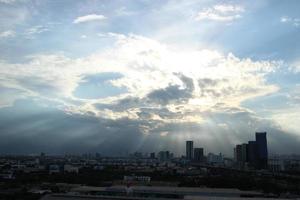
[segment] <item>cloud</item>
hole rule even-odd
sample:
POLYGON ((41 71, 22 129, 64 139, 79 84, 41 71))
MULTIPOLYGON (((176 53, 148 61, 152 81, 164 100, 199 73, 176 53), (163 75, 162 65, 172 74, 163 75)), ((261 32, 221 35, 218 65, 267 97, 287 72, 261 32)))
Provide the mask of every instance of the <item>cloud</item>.
POLYGON ((121 78, 123 74, 115 73, 98 73, 100 74, 95 74, 82 77, 81 81, 78 86, 73 93, 76 97, 79 97, 85 99, 94 99, 103 98, 111 96, 116 96, 127 92, 125 88, 119 87, 115 87, 112 83, 113 81, 121 78))
POLYGON ((98 33, 97 35, 102 38, 111 38, 119 40, 122 40, 127 38, 127 36, 123 34, 111 32, 106 32, 108 33, 98 33))
POLYGON ((193 79, 190 78, 181 74, 177 74, 182 82, 182 85, 169 85, 168 87, 161 89, 155 90, 149 93, 147 96, 149 99, 155 101, 160 104, 167 104, 175 101, 183 103, 187 101, 188 99, 192 97, 194 89, 193 79))
POLYGON ((94 152, 99 151, 108 155, 120 155, 120 153, 128 151, 135 151, 143 136, 139 131, 139 126, 136 122, 123 119, 115 121, 96 118, 91 116, 69 115, 59 110, 47 107, 37 106, 35 102, 28 100, 18 101, 14 106, 0 110, 0 128, 2 129, 0 136, 2 142, 5 137, 7 144, 1 143, 1 151, 11 153, 35 153, 43 151, 50 153, 71 153, 94 152), (11 113, 8 118, 3 116, 11 113), (16 122, 19 126, 13 126, 16 122), (117 144, 122 144, 122 148, 117 144), (114 146, 117 148, 110 148, 114 146))
POLYGON ((186 99, 190 97, 192 95, 189 93, 184 89, 180 89, 180 86, 176 85, 171 85, 163 89, 155 90, 148 94, 148 98, 149 98, 152 100, 156 101, 160 104, 167 104, 173 101, 181 101, 186 99))
POLYGON ((25 0, 23 1, 19 1, 15 0, 17 1, 5 1, 6 5, 1 4, 0 9, 0 23, 1 29, 8 30, 18 30, 18 25, 23 25, 26 20, 30 18, 30 17, 34 11, 33 7, 28 6, 24 3, 25 4, 16 4, 14 3, 21 2, 25 2, 25 0))
POLYGON ((15 37, 16 33, 15 32, 11 30, 7 30, 7 31, 0 32, 0 38, 8 38, 15 37))
POLYGON ((45 26, 37 25, 39 26, 34 26, 26 30, 25 33, 27 35, 39 34, 44 32, 49 31, 49 30, 50 29, 45 26))
POLYGON ((203 108, 207 109, 219 102, 232 106, 238 106, 244 100, 278 91, 277 86, 266 83, 265 76, 276 70, 277 62, 273 61, 253 61, 249 59, 240 59, 231 54, 225 55, 220 52, 205 49, 184 51, 172 49, 165 45, 145 37, 134 35, 115 37, 116 41, 114 47, 98 54, 78 59, 72 59, 62 55, 38 55, 29 57, 26 63, 13 64, 2 62, 0 72, 2 78, 0 85, 6 87, 20 89, 30 96, 37 96, 65 102, 71 106, 70 101, 78 101, 82 103, 82 107, 74 106, 75 111, 81 110, 90 111, 100 114, 98 110, 93 110, 93 103, 112 103, 128 96, 143 99, 151 98, 163 104, 175 101, 183 109, 203 108), (75 96, 74 92, 85 76, 107 72, 112 73, 121 73, 123 77, 110 81, 111 87, 125 88, 127 92, 120 95, 105 98, 85 100, 75 96), (203 88, 203 79, 210 83, 203 88), (181 100, 187 101, 181 106, 181 100), (177 96, 179 101, 176 101, 177 96))
MULTIPOLYGON (((255 131, 267 131, 268 135, 268 142, 270 153, 295 153, 299 152, 298 143, 300 138, 288 132, 283 132, 280 127, 268 120, 261 119, 254 114, 244 109, 231 108, 227 108, 217 111, 207 111, 204 113, 206 117, 206 121, 202 123, 190 122, 170 122, 161 123, 154 119, 149 119, 142 116, 138 119, 130 119, 125 117, 118 119, 109 119, 86 115, 74 114, 70 115, 64 112, 50 106, 39 105, 38 102, 31 100, 17 100, 13 106, 0 109, 0 151, 3 153, 34 153, 45 152, 51 154, 70 153, 99 152, 105 155, 124 155, 137 151, 149 152, 167 149, 174 152, 178 155, 182 155, 184 151, 185 140, 190 139, 194 140, 196 146, 204 147, 205 152, 220 152, 224 153, 228 156, 232 156, 233 148, 235 144, 253 140, 255 131), (289 148, 285 148, 288 144, 289 148)), ((150 110, 145 110, 144 114, 151 114, 150 110)), ((157 111, 158 113, 169 112, 162 109, 163 112, 157 111)))
POLYGON ((24 31, 24 34, 25 38, 30 39, 36 38, 34 37, 38 34, 40 34, 46 32, 47 32, 51 29, 50 28, 49 26, 37 25, 38 26, 34 26, 29 28, 24 31))
POLYGON ((20 3, 18 2, 23 3, 29 1, 27 0, 0 0, 0 3, 7 4, 9 4, 20 3))
POLYGON ((9 4, 15 3, 17 0, 0 0, 0 3, 9 4))
POLYGON ((282 21, 283 23, 292 21, 292 19, 291 18, 286 16, 282 16, 280 19, 281 23, 282 21))
MULTIPOLYGON (((299 121, 296 119, 299 119, 300 115, 300 113, 299 104, 296 106, 292 106, 291 108, 279 109, 273 111, 271 117, 272 120, 277 123, 283 128, 281 129, 287 132, 298 133, 299 133, 299 121)), ((298 101, 299 103, 299 98, 298 101)))
POLYGON ((122 7, 121 7, 115 10, 115 14, 118 16, 130 16, 138 14, 138 12, 136 11, 128 10, 128 8, 124 6, 122 7))
MULTIPOLYGON (((125 35, 121 37, 115 37, 115 43, 111 48, 96 54, 76 59, 61 55, 37 55, 29 57, 24 63, 8 63, 4 61, 0 61, 0 87, 15 89, 15 92, 6 92, 5 102, 0 105, 12 105, 20 99, 33 99, 56 109, 69 116, 92 117, 111 124, 102 124, 112 130, 124 129, 122 123, 126 122, 126 126, 143 140, 146 134, 152 141, 158 141, 157 137, 161 138, 160 133, 167 131, 169 133, 167 138, 172 138, 178 142, 190 137, 197 138, 198 131, 211 132, 215 135, 201 135, 208 141, 213 141, 213 137, 218 138, 223 131, 224 126, 217 125, 226 123, 231 128, 226 129, 227 144, 232 144, 237 141, 241 141, 242 136, 230 136, 230 131, 234 131, 238 124, 230 124, 227 118, 237 112, 252 112, 243 108, 242 103, 247 100, 274 93, 278 91, 278 86, 267 81, 268 76, 276 71, 280 62, 264 60, 256 61, 246 58, 242 59, 231 54, 225 54, 219 51, 204 49, 193 49, 185 50, 172 48, 167 45, 143 36, 133 35, 125 35), (216 131, 214 127, 219 127, 216 131)), ((78 133, 87 134, 92 130, 78 129, 78 133)), ((71 125, 64 128, 72 132, 71 125)), ((245 128, 239 127, 239 131, 244 132, 245 128)), ((253 113, 251 118, 257 119, 253 113)), ((121 131, 111 134, 120 134, 121 131)), ((108 128, 96 128, 105 130, 108 128)), ((224 145, 223 149, 229 148, 224 145)))
MULTIPOLYGON (((44 9, 44 4, 1 5, 0 19, 2 30, 24 30, 23 34, 17 31, 18 36, 33 36, 44 35, 42 39, 24 45, 16 54, 40 51, 44 53, 23 57, 17 55, 1 56, 4 58, 12 56, 12 61, 0 60, 0 112, 3 111, 0 125, 4 140, 0 139, 7 149, 27 148, 38 151, 44 147, 50 149, 45 140, 52 144, 57 151, 74 150, 106 150, 113 146, 118 146, 115 151, 136 150, 142 145, 157 149, 172 143, 171 147, 183 147, 182 141, 188 138, 204 141, 210 151, 226 149, 231 153, 233 145, 239 142, 247 141, 257 126, 261 130, 268 129, 271 135, 276 134, 289 139, 292 132, 297 133, 299 114, 296 108, 284 111, 294 114, 283 116, 283 111, 266 116, 274 121, 263 120, 256 112, 263 116, 264 106, 259 97, 271 96, 280 92, 280 88, 277 84, 278 67, 283 64, 275 60, 263 60, 256 56, 252 59, 240 56, 245 54, 241 50, 239 55, 214 49, 217 43, 230 44, 233 50, 238 47, 229 41, 233 39, 229 33, 219 39, 216 44, 206 43, 220 30, 200 29, 195 26, 194 10, 200 11, 197 20, 229 23, 242 17, 245 11, 242 6, 230 4, 220 4, 200 10, 197 8, 206 3, 196 1, 168 2, 158 5, 147 2, 137 13, 135 9, 141 6, 134 4, 115 10, 121 6, 113 3, 107 4, 117 24, 113 23, 101 28, 92 27, 82 30, 63 29, 46 34, 41 34, 54 29, 48 23, 38 26, 33 25, 38 17, 43 22, 48 19, 61 18, 56 12, 44 16, 40 9, 44 9), (245 102, 253 100, 255 106, 262 106, 259 111, 245 106, 245 102), (146 32, 154 38, 131 34, 125 34, 129 31, 146 32), (139 27, 135 21, 143 19, 145 26, 139 27), (130 25, 124 26, 131 15, 137 15, 134 19, 130 17, 130 25), (63 50, 67 54, 55 53, 57 49, 63 50), (35 136, 41 142, 34 143, 35 136), (20 103, 25 99, 33 102, 20 103), (98 32, 100 37, 94 37, 98 32), (42 141, 43 133, 46 139, 42 141), (94 51, 92 55, 87 54, 94 51), (150 32, 144 29, 149 28, 150 32)), ((74 15, 70 22, 76 24, 94 20, 106 20, 101 15, 93 14, 92 8, 100 10, 105 8, 91 4, 82 7, 81 13, 92 13, 86 16, 74 15)), ((16 43, 9 43, 7 48, 2 48, 9 53, 25 38, 16 38, 16 43)), ((296 104, 300 96, 296 94, 287 102, 296 104)), ((274 145, 279 137, 273 135, 270 139, 274 145)), ((292 23, 293 19, 285 18, 284 23, 292 23)), ((275 146, 280 150, 280 145, 275 146)))
POLYGON ((298 27, 300 26, 300 18, 294 18, 287 16, 283 16, 280 18, 280 22, 293 25, 293 26, 298 27))
POLYGON ((212 7, 204 9, 198 13, 195 19, 198 21, 209 20, 213 21, 226 22, 230 22, 235 20, 241 18, 241 13, 243 13, 245 11, 243 7, 237 5, 223 4, 219 4, 212 7))
POLYGON ((287 69, 291 72, 295 74, 300 73, 300 60, 299 59, 295 59, 297 60, 291 62, 289 68, 287 69))
POLYGON ((284 90, 276 97, 282 105, 279 105, 279 107, 276 103, 275 106, 271 108, 267 108, 264 110, 268 111, 269 115, 270 118, 282 127, 282 129, 288 132, 299 133, 299 123, 297 120, 300 116, 300 111, 299 107, 300 103, 300 84, 296 84, 292 87, 284 90), (281 94, 281 99, 280 97, 281 94))
POLYGON ((5 107, 12 106, 14 101, 19 99, 23 99, 21 98, 25 97, 27 96, 23 94, 25 93, 21 91, 23 90, 13 89, 15 88, 0 87, 1 99, 0 104, 0 108, 5 107))
POLYGON ((3 151, 20 152, 70 152, 99 151, 108 154, 118 154, 122 152, 141 150, 148 151, 161 150, 168 145, 173 152, 180 153, 184 151, 184 140, 189 139, 200 140, 202 145, 209 151, 221 151, 231 155, 232 147, 237 143, 250 140, 255 130, 265 130, 271 133, 268 137, 273 151, 281 150, 286 151, 282 144, 290 144, 295 151, 297 135, 293 135, 291 129, 286 129, 271 121, 258 117, 253 111, 243 108, 242 103, 247 100, 274 93, 278 91, 277 86, 266 81, 267 76, 275 72, 281 62, 271 61, 254 61, 248 58, 244 59, 217 51, 205 49, 192 49, 186 50, 171 48, 167 45, 143 36, 133 35, 125 35, 121 37, 114 37, 115 43, 112 47, 100 53, 77 59, 67 57, 63 55, 37 55, 29 57, 24 63, 8 63, 4 61, 0 61, 0 84, 6 97, 1 99, 1 105, 7 107, 0 109, 0 127, 2 131, 0 137, 6 138, 6 144, 0 145, 3 151), (30 99, 29 103, 19 99, 30 99), (116 147, 111 151, 111 145, 116 147), (12 124, 19 123, 17 127, 12 124), (36 142, 32 142, 34 137, 36 142), (109 91, 105 92, 108 87, 109 91))
POLYGON ((106 19, 106 17, 102 15, 92 14, 88 14, 90 15, 81 16, 76 18, 73 22, 75 24, 88 22, 93 21, 101 21, 106 19))

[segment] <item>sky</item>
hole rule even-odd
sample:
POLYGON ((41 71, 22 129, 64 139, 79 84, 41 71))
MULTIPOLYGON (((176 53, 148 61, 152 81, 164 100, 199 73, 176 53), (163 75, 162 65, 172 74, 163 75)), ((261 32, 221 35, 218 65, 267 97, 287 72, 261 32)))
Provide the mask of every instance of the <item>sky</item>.
POLYGON ((194 146, 204 148, 204 152, 222 153, 228 156, 233 156, 233 147, 237 144, 255 140, 255 131, 267 131, 269 154, 283 154, 300 153, 300 11, 300 0, 255 0, 251 1, 201 0, 82 0, 0 0, 0 153, 31 154, 42 152, 56 154, 98 152, 104 155, 126 155, 136 151, 147 152, 169 150, 178 155, 184 154, 185 140, 194 140, 194 146))

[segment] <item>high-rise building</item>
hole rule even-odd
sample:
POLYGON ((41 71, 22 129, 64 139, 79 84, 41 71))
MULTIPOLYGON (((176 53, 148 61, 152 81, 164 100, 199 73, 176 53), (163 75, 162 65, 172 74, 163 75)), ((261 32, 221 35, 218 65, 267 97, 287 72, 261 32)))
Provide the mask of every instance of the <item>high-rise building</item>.
POLYGON ((236 162, 237 160, 237 156, 236 147, 234 147, 233 152, 234 161, 236 162))
POLYGON ((155 152, 152 152, 150 155, 151 160, 152 159, 155 159, 155 152))
POLYGON ((241 169, 242 168, 244 168, 245 164, 247 161, 247 153, 248 145, 246 144, 238 144, 240 145, 236 145, 236 148, 235 146, 234 151, 235 161, 237 165, 236 166, 241 169))
POLYGON ((170 158, 170 152, 168 151, 161 151, 158 153, 158 157, 159 161, 168 161, 170 158))
POLYGON ((203 162, 204 161, 204 157, 203 148, 194 148, 194 161, 197 162, 203 162))
POLYGON ((243 144, 237 145, 234 149, 234 158, 238 166, 242 168, 246 166, 253 168, 258 169, 267 169, 268 161, 268 154, 267 143, 266 132, 256 132, 256 141, 249 141, 248 144, 243 144), (245 165, 245 163, 248 163, 248 165, 245 165))
POLYGON ((267 168, 268 154, 267 143, 266 132, 256 132, 256 140, 257 148, 258 164, 258 168, 261 169, 265 169, 267 168))
POLYGON ((242 145, 236 145, 235 152, 235 161, 238 162, 242 162, 242 145))
POLYGON ((257 153, 257 146, 256 141, 249 141, 248 144, 248 158, 249 166, 254 167, 252 168, 256 168, 257 166, 257 158, 258 160, 257 156, 258 158, 257 153))
POLYGON ((192 160, 193 158, 193 141, 186 141, 186 157, 188 160, 192 160))
POLYGON ((243 163, 247 162, 248 160, 248 144, 245 144, 245 143, 240 146, 242 146, 241 155, 241 159, 243 163))

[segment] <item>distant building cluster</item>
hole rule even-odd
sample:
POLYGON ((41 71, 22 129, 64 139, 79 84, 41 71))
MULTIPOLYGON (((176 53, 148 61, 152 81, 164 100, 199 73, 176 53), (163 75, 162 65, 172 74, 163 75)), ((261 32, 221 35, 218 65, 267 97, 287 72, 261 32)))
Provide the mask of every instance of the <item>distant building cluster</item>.
POLYGON ((205 160, 204 153, 204 149, 202 148, 194 148, 193 145, 193 141, 186 141, 186 159, 191 161, 200 162, 204 162, 205 160))
POLYGON ((239 168, 260 169, 267 169, 268 167, 268 158, 267 137, 267 133, 265 132, 256 132, 255 137, 256 135, 256 140, 254 141, 248 141, 248 143, 238 144, 234 149, 234 160, 239 168))
POLYGON ((105 157, 98 153, 91 153, 79 155, 51 156, 43 154, 33 156, 4 156, 0 157, 0 179, 13 179, 18 172, 30 173, 37 172, 47 172, 48 174, 69 173, 78 174, 83 169, 89 166, 94 170, 102 170, 109 166, 122 166, 126 170, 131 170, 137 173, 140 172, 166 171, 176 172, 178 174, 191 174, 204 173, 212 167, 227 168, 242 170, 268 170, 271 172, 293 171, 300 172, 300 156, 293 155, 285 156, 281 155, 268 157, 267 132, 255 132, 255 141, 249 141, 246 143, 236 145, 234 149, 234 158, 226 157, 221 153, 217 154, 211 153, 204 154, 204 148, 200 147, 194 147, 194 141, 189 140, 185 142, 185 155, 180 157, 176 156, 171 152, 167 150, 157 152, 147 153, 136 152, 127 156, 115 157, 105 157))
POLYGON ((185 155, 186 160, 191 162, 194 163, 205 163, 215 165, 222 165, 224 160, 224 158, 222 154, 220 153, 216 155, 217 154, 212 153, 208 153, 206 157, 204 154, 204 149, 199 147, 194 148, 194 142, 192 141, 186 141, 186 157, 185 155))
MULTIPOLYGON (((181 156, 176 156, 171 152, 167 150, 149 153, 135 152, 129 155, 116 157, 107 157, 97 153, 87 153, 80 155, 46 155, 44 152, 39 155, 8 155, 0 156, 0 182, 23 181, 26 176, 28 181, 32 180, 32 176, 43 184, 40 188, 35 185, 30 186, 29 194, 46 194, 52 192, 57 192, 57 188, 63 193, 68 190, 68 185, 49 184, 47 180, 59 180, 64 179, 72 182, 93 183, 110 186, 114 184, 122 184, 127 186, 121 190, 106 191, 101 188, 81 186, 76 185, 79 195, 86 194, 95 194, 112 195, 111 191, 116 195, 123 193, 126 195, 140 195, 144 197, 146 190, 151 188, 141 189, 144 191, 135 191, 131 185, 141 186, 145 185, 153 187, 154 186, 179 186, 197 186, 201 195, 206 195, 211 196, 211 193, 206 193, 206 189, 198 187, 204 185, 208 182, 212 185, 212 180, 217 181, 212 187, 225 183, 223 179, 215 178, 225 176, 230 174, 230 177, 236 178, 249 177, 253 180, 257 177, 262 180, 269 180, 270 177, 276 184, 278 179, 299 179, 300 167, 300 156, 294 155, 284 155, 268 156, 267 139, 267 132, 257 132, 255 135, 255 141, 236 145, 234 149, 234 158, 226 157, 221 153, 217 154, 211 153, 204 154, 204 148, 194 145, 194 141, 185 141, 185 155, 181 156), (101 177, 101 181, 97 179, 101 177), (202 189, 205 193, 201 193, 202 189)), ((167 194, 163 191, 158 190, 156 195, 160 197, 166 197, 166 195, 173 198, 178 197, 182 198, 185 193, 180 194, 173 194, 173 188, 167 194)), ((282 187, 295 189, 293 183, 281 182, 282 187)), ((258 197, 263 194, 244 194, 254 197, 258 197)), ((227 186, 232 185, 231 180, 226 182, 227 186)), ((234 184, 242 184, 243 181, 234 184)), ((154 192, 148 190, 149 194, 154 192)), ((222 192, 222 196, 226 195, 222 192)))

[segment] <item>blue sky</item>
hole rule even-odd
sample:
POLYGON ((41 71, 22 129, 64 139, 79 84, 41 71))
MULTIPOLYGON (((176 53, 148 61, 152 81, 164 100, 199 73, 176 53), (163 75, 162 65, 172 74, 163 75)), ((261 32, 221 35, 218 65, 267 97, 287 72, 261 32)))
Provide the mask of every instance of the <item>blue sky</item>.
POLYGON ((192 139, 199 145, 212 152, 222 151, 231 157, 233 145, 253 139, 255 131, 268 131, 269 146, 272 153, 300 153, 297 146, 300 141, 299 125, 300 107, 300 2, 296 0, 285 1, 277 0, 238 1, 196 0, 185 1, 181 0, 158 1, 154 0, 127 1, 95 0, 84 1, 64 0, 0 0, 0 139, 6 142, 1 145, 0 150, 7 153, 34 153, 42 151, 56 153, 97 151, 110 154, 138 151, 155 151, 169 149, 178 154, 183 153, 185 140, 192 139), (110 145, 118 146, 115 150, 110 149, 110 145), (288 143, 290 149, 285 148, 288 143))

